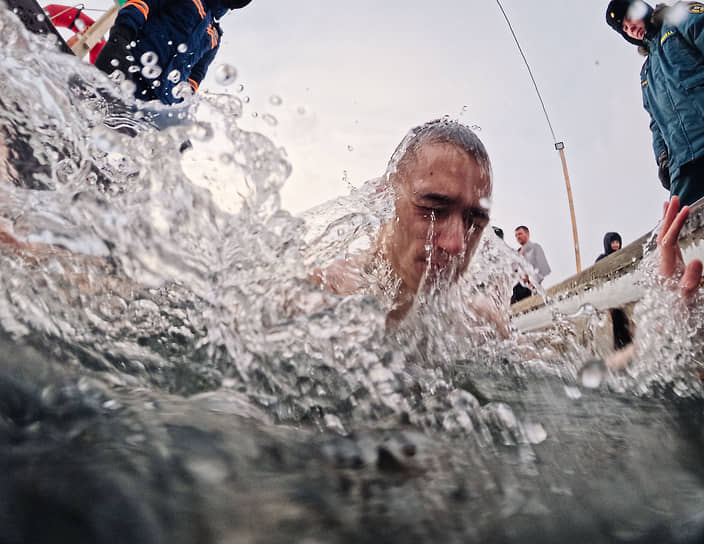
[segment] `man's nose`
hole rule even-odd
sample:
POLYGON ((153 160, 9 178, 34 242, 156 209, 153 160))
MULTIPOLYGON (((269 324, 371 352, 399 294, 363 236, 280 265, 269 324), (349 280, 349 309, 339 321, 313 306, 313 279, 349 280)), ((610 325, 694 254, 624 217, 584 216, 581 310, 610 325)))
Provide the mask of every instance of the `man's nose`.
POLYGON ((459 255, 464 251, 465 243, 465 233, 464 222, 460 216, 450 216, 440 225, 439 225, 436 242, 437 247, 450 255, 459 255))

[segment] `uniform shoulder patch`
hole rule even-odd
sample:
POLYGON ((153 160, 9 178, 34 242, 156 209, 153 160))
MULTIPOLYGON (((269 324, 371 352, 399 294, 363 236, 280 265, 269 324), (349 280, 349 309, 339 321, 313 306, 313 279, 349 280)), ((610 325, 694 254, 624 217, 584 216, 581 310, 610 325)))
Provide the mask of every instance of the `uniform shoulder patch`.
POLYGON ((693 14, 700 14, 704 13, 704 4, 703 4, 699 2, 694 2, 690 5, 689 10, 689 12, 693 14))

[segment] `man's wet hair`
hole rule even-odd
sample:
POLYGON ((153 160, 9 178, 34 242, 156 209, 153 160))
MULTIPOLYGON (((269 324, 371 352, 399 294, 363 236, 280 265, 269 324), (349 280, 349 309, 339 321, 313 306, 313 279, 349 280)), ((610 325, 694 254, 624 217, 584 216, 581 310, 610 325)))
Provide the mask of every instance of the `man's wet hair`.
POLYGON ((522 229, 529 233, 530 231, 528 227, 524 225, 518 225, 514 230, 514 232, 522 229))
POLYGON ((393 180, 396 173, 409 165, 416 156, 418 151, 423 145, 444 143, 456 146, 477 162, 483 175, 491 181, 492 175, 490 159, 484 145, 474 131, 466 125, 458 121, 445 118, 440 118, 415 127, 409 131, 393 153, 387 169, 387 176, 393 180))

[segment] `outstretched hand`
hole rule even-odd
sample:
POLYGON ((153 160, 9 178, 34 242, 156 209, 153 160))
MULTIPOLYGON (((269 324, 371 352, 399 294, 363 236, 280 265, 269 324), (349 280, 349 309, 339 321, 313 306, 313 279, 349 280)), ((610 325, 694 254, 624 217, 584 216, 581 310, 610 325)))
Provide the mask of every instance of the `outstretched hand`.
POLYGON ((669 202, 665 204, 662 225, 657 240, 657 245, 660 253, 659 258, 659 275, 663 281, 677 286, 683 298, 688 300, 698 291, 702 274, 703 266, 701 260, 694 260, 685 267, 684 261, 678 240, 681 230, 689 215, 689 206, 684 206, 680 211, 680 202, 678 196, 673 196, 669 202))

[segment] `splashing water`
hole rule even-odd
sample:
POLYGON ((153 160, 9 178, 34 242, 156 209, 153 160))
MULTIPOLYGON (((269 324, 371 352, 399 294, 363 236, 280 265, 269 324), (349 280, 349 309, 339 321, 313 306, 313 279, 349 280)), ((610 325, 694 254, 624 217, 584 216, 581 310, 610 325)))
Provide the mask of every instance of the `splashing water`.
MULTIPOLYGON (((696 469, 678 456, 692 447, 690 427, 703 416, 695 383, 683 373, 698 345, 662 315, 669 303, 653 289, 645 304, 643 355, 625 377, 577 374, 590 349, 576 342, 568 319, 559 316, 551 330, 531 335, 501 335, 469 298, 486 300, 485 308, 507 315, 511 286, 525 271, 513 250, 486 232, 467 271, 455 281, 429 275, 409 317, 396 329, 387 328, 387 317, 400 283, 387 261, 369 256, 383 224, 395 221, 394 196, 386 175, 295 218, 281 207, 280 191, 292 168, 283 149, 263 135, 237 126, 247 99, 207 92, 188 98, 185 112, 156 108, 162 116, 177 116, 165 130, 143 128, 132 138, 103 125, 118 103, 130 105, 122 115, 141 122, 153 115, 89 66, 47 50, 46 41, 28 35, 3 11, 0 37, 5 55, 0 61, 0 125, 7 154, 0 191, 2 229, 29 246, 0 248, 0 344, 7 360, 0 374, 2 462, 10 477, 0 487, 3 498, 25 497, 29 489, 55 502, 0 501, 0 519, 11 519, 7 505, 45 517, 70 505, 97 535, 138 531, 133 541, 214 542, 298 537, 312 541, 388 540, 521 541, 538 534, 556 542, 577 530, 589 541, 678 536, 670 521, 683 520, 697 530, 704 491, 696 469), (332 294, 309 279, 313 273, 339 266, 352 270, 358 282, 354 295, 332 294), (651 395, 654 384, 671 385, 678 401, 664 405, 651 395), (43 471, 71 453, 75 458, 66 474, 43 471), (86 492, 64 493, 70 480, 86 482, 86 492), (108 505, 121 514, 104 519, 97 512, 108 505), (247 518, 252 511, 267 518, 259 526, 247 518), (619 496, 618 507, 604 497, 619 496), (122 517, 138 529, 119 525, 122 517), (193 147, 178 153, 185 140, 193 147)), ((697 309, 682 317, 692 326, 704 322, 697 309)))

